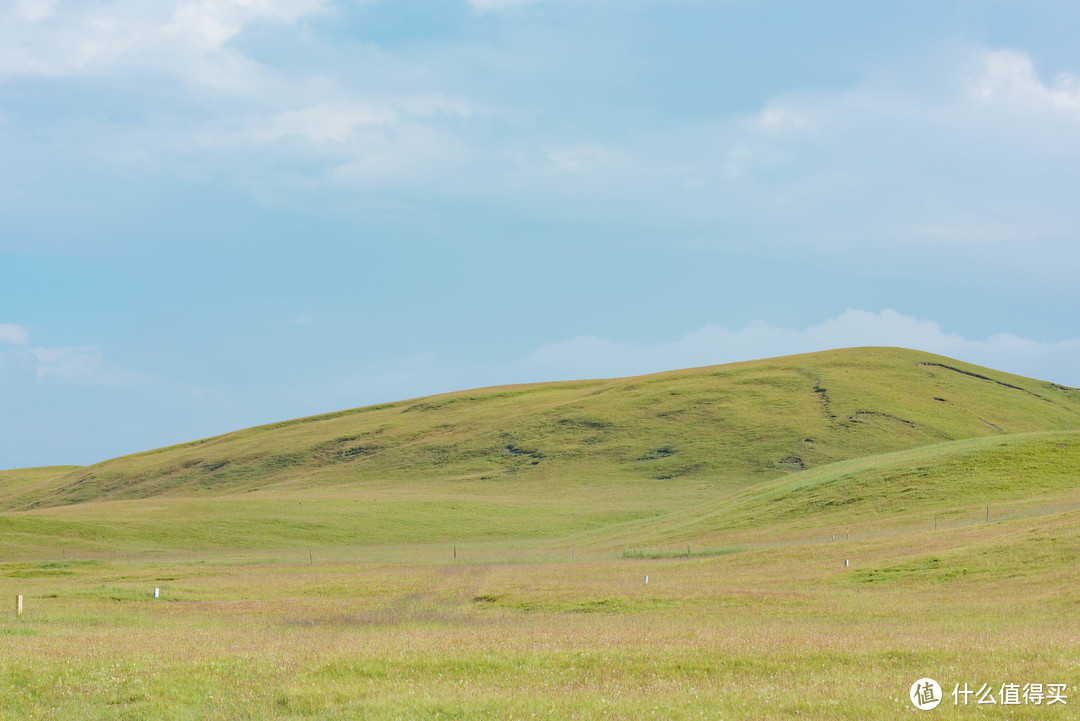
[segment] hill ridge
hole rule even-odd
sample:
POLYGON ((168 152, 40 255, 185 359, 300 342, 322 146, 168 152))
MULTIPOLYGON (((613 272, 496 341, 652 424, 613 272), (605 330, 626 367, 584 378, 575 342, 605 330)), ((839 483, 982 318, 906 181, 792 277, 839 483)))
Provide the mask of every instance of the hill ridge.
POLYGON ((715 488, 736 488, 831 462, 984 435, 1080 429, 1080 391, 920 351, 865 346, 620 378, 505 385, 440 394, 287 420, 109 460, 66 472, 29 494, 0 497, 0 507, 23 510, 97 500, 229 493, 342 484, 396 484, 440 481, 479 487, 494 485, 529 494, 575 482, 644 485, 699 483, 715 488))

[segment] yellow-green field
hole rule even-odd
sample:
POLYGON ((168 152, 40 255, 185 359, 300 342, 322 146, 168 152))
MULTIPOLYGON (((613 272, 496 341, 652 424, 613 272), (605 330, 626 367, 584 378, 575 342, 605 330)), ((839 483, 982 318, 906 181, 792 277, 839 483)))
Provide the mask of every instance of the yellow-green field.
POLYGON ((1080 696, 1080 392, 928 355, 894 349, 857 349, 625 379, 472 391, 259 428, 86 467, 0 471, 0 718, 237 719, 289 718, 890 719, 902 717, 1072 719, 1080 696), (1001 685, 1064 684, 1067 703, 1002 705, 1001 685), (910 685, 923 676, 940 681, 946 697, 937 710, 920 712, 907 699, 910 685), (992 686, 997 705, 953 705, 952 688, 992 686), (24 614, 15 615, 15 595, 24 595, 24 614))

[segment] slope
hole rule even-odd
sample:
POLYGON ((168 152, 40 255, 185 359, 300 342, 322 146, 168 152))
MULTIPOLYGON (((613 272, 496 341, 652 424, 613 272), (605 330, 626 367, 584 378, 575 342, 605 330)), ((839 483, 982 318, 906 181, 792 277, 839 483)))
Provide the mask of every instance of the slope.
POLYGON ((901 533, 917 530, 956 528, 1004 520, 1047 517, 1080 510, 1080 431, 1056 431, 967 439, 833 463, 760 484, 731 495, 718 505, 687 509, 619 530, 625 544, 674 543, 692 540, 698 543, 766 543, 811 538, 816 539, 901 533))
POLYGON ((50 466, 48 467, 36 467, 7 470, 0 471, 0 506, 9 498, 34 496, 46 493, 51 490, 51 482, 69 472, 77 470, 80 466, 50 466))
POLYGON ((512 496, 557 492, 581 484, 657 490, 692 487, 727 492, 786 474, 839 461, 965 438, 1080 428, 1080 391, 987 369, 928 353, 892 348, 856 348, 685 370, 632 378, 500 387, 460 392, 357 409, 263 426, 78 468, 25 492, 0 495, 4 509, 28 509, 92 501, 172 496, 212 496, 271 489, 277 492, 338 486, 391 488, 450 483, 455 493, 512 496))
MULTIPOLYGON (((461 558, 515 558, 565 554, 571 545, 586 554, 664 557, 685 555, 690 543, 693 555, 710 555, 738 549, 816 544, 829 539, 862 541, 1015 522, 1017 528, 1038 530, 1060 522, 1072 524, 1080 512, 1080 431, 1052 431, 960 440, 829 464, 728 493, 690 486, 581 484, 576 494, 464 493, 452 483, 434 482, 390 488, 368 485, 252 492, 218 496, 180 495, 143 499, 99 501, 0 514, 0 554, 9 559, 56 555, 59 549, 108 557, 127 552, 291 550, 294 558, 310 549, 374 549, 385 557, 445 557, 432 544, 464 544, 461 558)), ((967 545, 965 537, 953 536, 954 547, 967 545)))

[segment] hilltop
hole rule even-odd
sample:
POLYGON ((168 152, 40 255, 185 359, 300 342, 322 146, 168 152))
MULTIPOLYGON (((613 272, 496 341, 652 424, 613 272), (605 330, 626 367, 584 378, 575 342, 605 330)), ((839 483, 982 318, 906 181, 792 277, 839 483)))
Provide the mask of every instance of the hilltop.
POLYGON ((548 383, 479 389, 354 409, 267 425, 35 477, 37 482, 0 494, 0 505, 10 511, 98 501, 163 497, 206 497, 257 491, 287 492, 302 489, 454 484, 456 491, 526 495, 576 484, 677 492, 690 486, 731 493, 760 482, 837 462, 956 440, 1019 433, 1080 429, 1080 390, 992 370, 929 353, 893 348, 855 348, 675 371, 631 378, 548 383))

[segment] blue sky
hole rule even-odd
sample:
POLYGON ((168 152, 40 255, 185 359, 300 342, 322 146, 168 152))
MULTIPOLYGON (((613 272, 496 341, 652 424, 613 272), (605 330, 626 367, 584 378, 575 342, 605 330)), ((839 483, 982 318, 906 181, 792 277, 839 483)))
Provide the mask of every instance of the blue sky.
POLYGON ((852 345, 905 345, 1075 386, 1080 385, 1080 203, 1080 53, 1073 33, 1080 20, 1075 2, 762 2, 670 0, 6 0, 0 14, 0 467, 89 462, 264 422, 436 392, 503 383, 624 375, 852 345))

